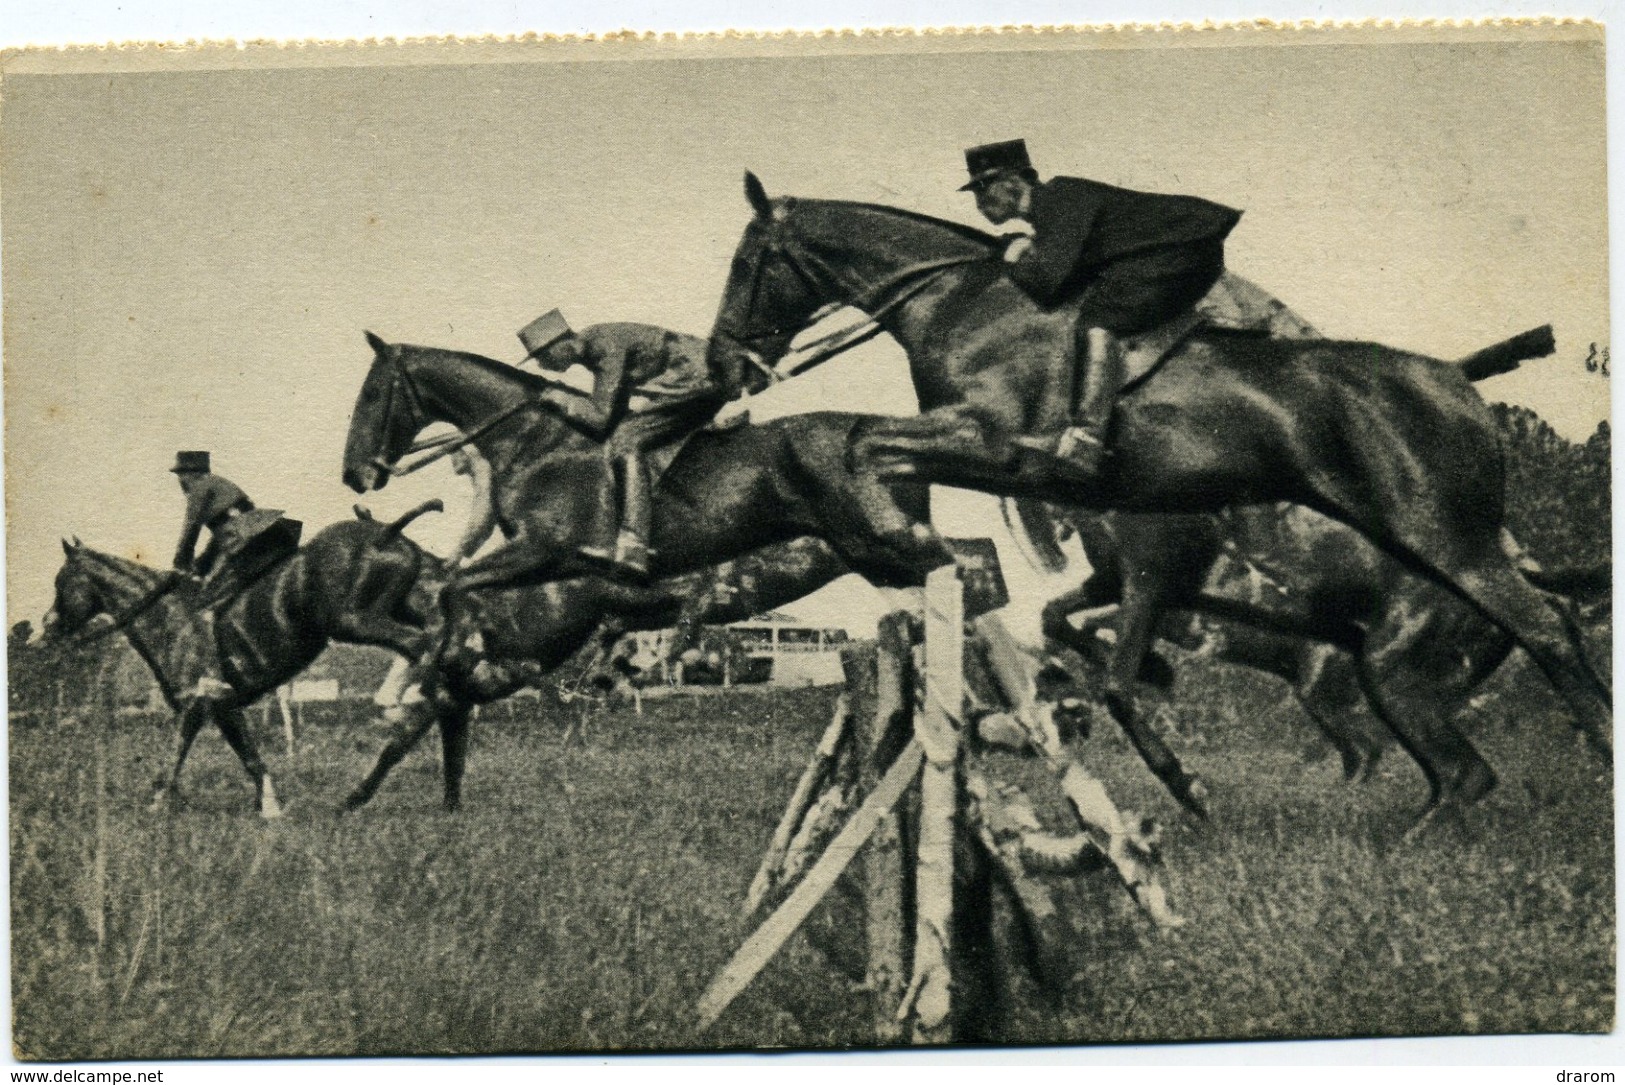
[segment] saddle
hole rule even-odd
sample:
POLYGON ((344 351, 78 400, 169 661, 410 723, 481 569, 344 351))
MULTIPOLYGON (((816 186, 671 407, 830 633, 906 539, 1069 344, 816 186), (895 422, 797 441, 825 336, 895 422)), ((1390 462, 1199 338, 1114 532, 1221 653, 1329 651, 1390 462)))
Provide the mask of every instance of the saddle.
POLYGON ((1243 277, 1226 270, 1209 291, 1194 306, 1161 325, 1135 336, 1123 339, 1124 377, 1120 390, 1125 391, 1147 380, 1189 335, 1199 329, 1206 328, 1271 338, 1300 339, 1321 338, 1315 329, 1276 298, 1243 277))
POLYGON ((199 610, 215 609, 226 604, 292 557, 300 546, 303 522, 287 518, 281 509, 252 509, 231 518, 228 538, 214 567, 200 585, 196 605, 199 610))

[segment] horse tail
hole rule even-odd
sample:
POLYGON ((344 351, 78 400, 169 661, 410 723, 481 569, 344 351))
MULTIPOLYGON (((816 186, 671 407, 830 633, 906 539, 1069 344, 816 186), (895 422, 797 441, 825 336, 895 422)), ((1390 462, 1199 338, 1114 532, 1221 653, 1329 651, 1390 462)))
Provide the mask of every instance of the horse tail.
POLYGON ((1057 540, 1056 524, 1049 506, 1037 500, 1023 498, 1015 499, 1006 497, 1000 499, 1000 510, 1004 521, 1022 555, 1035 570, 1051 574, 1063 572, 1069 563, 1057 540))
POLYGON ((1530 330, 1457 359, 1456 364, 1469 381, 1476 382, 1514 371, 1526 360, 1549 356, 1555 352, 1556 346, 1552 326, 1548 324, 1530 330))
POLYGON ((444 502, 438 498, 433 498, 418 505, 387 525, 377 541, 377 545, 386 545, 398 537, 405 528, 419 517, 430 512, 444 512, 444 502))

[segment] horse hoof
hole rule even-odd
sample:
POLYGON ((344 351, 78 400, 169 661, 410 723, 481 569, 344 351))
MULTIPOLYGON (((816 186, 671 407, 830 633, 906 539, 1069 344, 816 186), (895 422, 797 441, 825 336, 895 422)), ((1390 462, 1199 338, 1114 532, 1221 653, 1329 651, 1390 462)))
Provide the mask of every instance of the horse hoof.
POLYGON ((335 813, 340 815, 358 810, 368 802, 370 796, 358 791, 347 796, 336 809, 335 813))

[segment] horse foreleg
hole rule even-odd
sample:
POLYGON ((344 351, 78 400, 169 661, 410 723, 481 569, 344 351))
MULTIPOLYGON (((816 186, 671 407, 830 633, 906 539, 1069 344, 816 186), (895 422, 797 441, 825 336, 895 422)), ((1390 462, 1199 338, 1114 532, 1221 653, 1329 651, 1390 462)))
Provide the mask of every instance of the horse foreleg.
POLYGON ((362 781, 344 800, 341 810, 355 810, 366 804, 374 795, 389 773, 422 738, 436 721, 437 711, 431 700, 421 700, 405 706, 404 716, 392 728, 390 739, 381 751, 373 768, 362 781))
POLYGON ((363 610, 354 611, 344 616, 338 624, 340 632, 338 639, 387 649, 405 657, 414 658, 421 655, 426 645, 426 634, 424 628, 394 617, 395 604, 391 601, 380 600, 363 610))
POLYGON ((533 585, 561 578, 567 556, 556 545, 521 532, 505 545, 464 566, 453 575, 445 590, 464 592, 480 589, 504 588, 533 585))
POLYGON ((168 775, 160 774, 154 783, 154 795, 149 808, 153 813, 162 810, 166 804, 173 808, 179 803, 181 773, 190 749, 198 734, 210 718, 209 698, 195 697, 186 702, 178 715, 179 733, 177 749, 172 768, 168 775))
POLYGON ((1297 650, 1297 675, 1293 685, 1295 695, 1324 738, 1340 754, 1344 780, 1354 784, 1369 779, 1383 751, 1383 744, 1372 735, 1363 713, 1367 703, 1361 686, 1356 662, 1345 650, 1323 643, 1305 642, 1297 650))
POLYGON ((1138 709, 1135 687, 1149 652, 1161 614, 1156 595, 1145 591, 1131 582, 1125 588, 1122 608, 1118 614, 1117 637, 1107 668, 1104 697, 1109 710, 1128 736, 1144 763, 1185 808, 1202 818, 1208 817, 1205 786, 1196 775, 1187 773, 1177 757, 1141 716, 1138 709))
POLYGON ((283 814, 272 779, 259 755, 257 748, 247 730, 242 712, 236 705, 217 701, 213 703, 211 714, 227 743, 235 753, 253 781, 256 789, 256 805, 263 819, 280 818, 283 814))

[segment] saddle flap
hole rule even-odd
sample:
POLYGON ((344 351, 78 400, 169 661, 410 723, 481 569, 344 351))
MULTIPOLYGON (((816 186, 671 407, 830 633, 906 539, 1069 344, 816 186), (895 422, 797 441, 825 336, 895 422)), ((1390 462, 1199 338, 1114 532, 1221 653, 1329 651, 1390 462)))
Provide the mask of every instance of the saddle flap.
POLYGON ((1161 325, 1122 341, 1124 356, 1124 389, 1146 379, 1196 328, 1205 327, 1276 338, 1295 339, 1318 338, 1319 332, 1272 295, 1242 277, 1227 271, 1194 306, 1161 325))
POLYGON ((1192 309, 1183 312, 1163 324, 1121 342, 1123 353, 1123 387, 1128 387, 1147 377, 1172 350, 1203 322, 1203 317, 1199 311, 1192 309))

